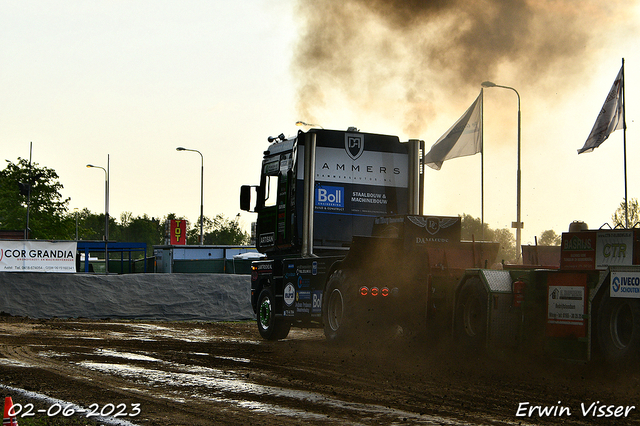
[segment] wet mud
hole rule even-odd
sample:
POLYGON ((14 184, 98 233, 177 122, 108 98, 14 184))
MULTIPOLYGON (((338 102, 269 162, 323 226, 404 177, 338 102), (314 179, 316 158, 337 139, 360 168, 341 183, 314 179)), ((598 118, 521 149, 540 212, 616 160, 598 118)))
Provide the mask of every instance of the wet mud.
POLYGON ((62 320, 36 320, 4 316, 0 321, 0 385, 45 395, 83 407, 92 406, 114 418, 140 425, 288 425, 329 424, 378 425, 382 424, 451 425, 484 424, 640 424, 640 384, 640 372, 627 366, 599 367, 595 364, 575 364, 511 354, 462 354, 446 346, 437 346, 403 337, 379 339, 372 335, 365 341, 338 346, 326 342, 320 330, 292 330, 288 339, 278 342, 261 341, 254 322, 217 323, 62 320), (618 406, 625 407, 626 415, 614 416, 618 406), (121 416, 110 408, 121 409, 121 416))

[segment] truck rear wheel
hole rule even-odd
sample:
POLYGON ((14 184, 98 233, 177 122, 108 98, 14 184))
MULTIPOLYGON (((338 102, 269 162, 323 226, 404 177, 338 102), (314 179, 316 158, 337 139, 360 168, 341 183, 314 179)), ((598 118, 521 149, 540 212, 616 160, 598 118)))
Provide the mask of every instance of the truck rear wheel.
POLYGON ((455 318, 455 328, 456 342, 464 349, 474 349, 479 350, 483 348, 486 341, 487 323, 487 293, 479 278, 473 277, 466 281, 461 288, 456 305, 455 318))
POLYGON ((286 338, 290 330, 291 324, 275 316, 275 300, 272 292, 270 288, 266 288, 261 291, 258 300, 257 319, 258 329, 261 336, 267 340, 280 340, 286 338))
POLYGON ((638 358, 640 354, 640 300, 623 298, 611 298, 607 290, 604 295, 598 310, 597 328, 598 334, 598 338, 603 355, 608 361, 613 362, 625 361, 638 358))
POLYGON ((328 280, 323 298, 323 319, 324 331, 326 339, 333 342, 342 341, 346 339, 353 331, 354 302, 350 296, 349 292, 350 288, 346 273, 341 270, 336 270, 328 280))

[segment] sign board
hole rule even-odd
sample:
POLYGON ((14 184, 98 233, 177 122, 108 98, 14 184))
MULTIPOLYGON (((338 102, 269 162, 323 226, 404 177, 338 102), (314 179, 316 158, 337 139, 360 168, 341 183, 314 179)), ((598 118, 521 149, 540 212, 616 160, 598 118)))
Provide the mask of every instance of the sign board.
POLYGON ((598 232, 597 236, 596 253, 596 269, 605 269, 609 266, 621 266, 632 265, 633 251, 633 231, 611 231, 609 232, 598 232))
POLYGON ((186 245, 186 220, 174 220, 176 219, 170 221, 170 245, 186 245))
POLYGON ((561 269, 584 270, 605 269, 611 266, 627 266, 633 264, 634 232, 626 230, 611 230, 607 231, 586 231, 566 233, 562 235, 561 269))
POLYGON ((565 233, 562 235, 561 260, 561 269, 568 270, 591 270, 595 269, 596 255, 596 232, 583 231, 585 232, 579 232, 565 233))
MULTIPOLYGON (((407 146, 399 142, 397 137, 352 132, 322 131, 318 133, 315 155, 315 186, 313 190, 314 202, 314 240, 326 246, 343 246, 350 243, 353 235, 369 235, 375 217, 407 214, 409 191, 409 156, 407 146)), ((301 144, 297 148, 296 194, 304 194, 304 162, 306 146, 301 144)), ((302 217, 302 204, 300 201, 298 215, 302 217)))
POLYGON ((610 292, 610 297, 623 298, 640 298, 640 274, 631 272, 627 272, 611 271, 610 292))
POLYGON ((0 241, 0 271, 7 272, 41 272, 76 273, 76 266, 77 246, 76 242, 56 242, 31 240, 27 241, 0 241))
POLYGON ((559 273, 549 275, 548 280, 547 328, 546 326, 547 335, 553 337, 586 337, 586 326, 585 317, 587 305, 587 275, 578 273, 559 273))

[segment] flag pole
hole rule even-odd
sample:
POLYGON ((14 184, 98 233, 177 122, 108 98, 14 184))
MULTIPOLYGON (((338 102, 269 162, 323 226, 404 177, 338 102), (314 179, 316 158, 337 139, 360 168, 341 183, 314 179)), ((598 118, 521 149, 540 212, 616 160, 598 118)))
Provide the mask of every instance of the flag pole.
POLYGON ((484 151, 484 144, 483 133, 484 129, 483 122, 483 89, 481 89, 480 98, 480 128, 481 148, 480 152, 481 156, 481 219, 482 237, 482 241, 485 241, 484 216, 484 159, 483 155, 484 151))
POLYGON ((623 129, 623 138, 624 160, 624 181, 625 193, 624 197, 625 201, 625 223, 627 230, 629 227, 628 201, 627 188, 627 161, 626 138, 626 132, 627 128, 626 123, 625 90, 624 67, 624 58, 622 58, 622 107, 623 129))

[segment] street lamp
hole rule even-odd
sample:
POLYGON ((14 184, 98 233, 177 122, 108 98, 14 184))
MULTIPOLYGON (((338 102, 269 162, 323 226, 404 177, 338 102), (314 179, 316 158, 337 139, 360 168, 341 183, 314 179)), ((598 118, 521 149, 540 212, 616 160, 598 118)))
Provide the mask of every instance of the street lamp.
POLYGON ((200 245, 203 245, 204 240, 203 235, 203 156, 201 152, 197 150, 184 148, 185 147, 177 147, 176 150, 179 151, 189 151, 198 153, 201 157, 201 191, 200 214, 200 245))
MULTIPOLYGON (((86 168, 98 168, 103 170, 105 174, 105 274, 108 274, 108 269, 109 259, 108 250, 109 228, 109 171, 108 173, 109 165, 109 156, 108 154, 107 165, 107 169, 100 166, 96 166, 91 164, 87 164, 86 168)), ((86 258, 85 261, 89 261, 86 258)))
POLYGON ((517 221, 512 223, 512 227, 516 228, 516 262, 519 263, 521 255, 521 229, 523 228, 523 224, 521 221, 521 119, 520 96, 516 89, 512 88, 513 87, 498 85, 490 81, 481 82, 481 86, 487 88, 497 87, 511 90, 515 92, 517 96, 518 108, 518 118, 517 151, 517 221))
POLYGON ((79 239, 78 218, 78 208, 74 208, 75 216, 75 237, 76 243, 79 239))

